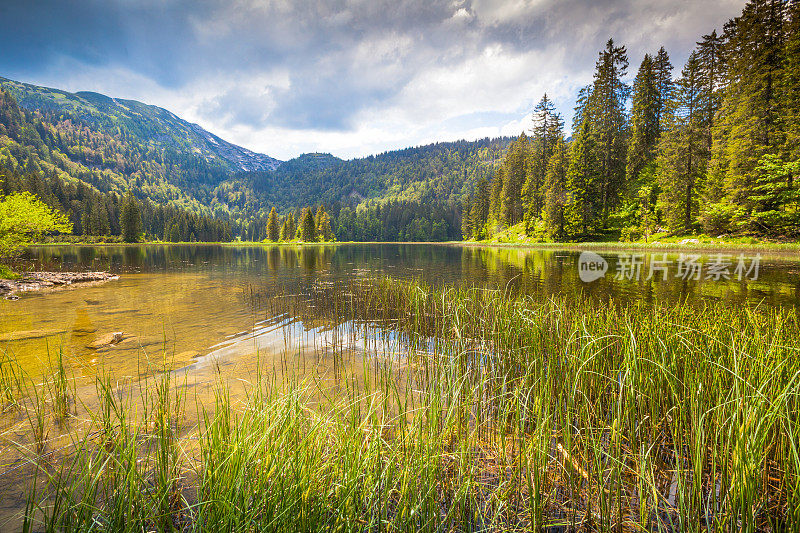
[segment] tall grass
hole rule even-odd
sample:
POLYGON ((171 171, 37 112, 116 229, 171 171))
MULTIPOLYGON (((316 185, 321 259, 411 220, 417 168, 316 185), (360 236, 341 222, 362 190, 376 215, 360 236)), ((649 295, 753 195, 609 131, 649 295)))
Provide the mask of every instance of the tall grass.
POLYGON ((798 421, 800 382, 800 324, 796 313, 788 310, 676 306, 664 308, 554 298, 542 300, 477 289, 440 289, 385 279, 316 288, 306 294, 274 300, 271 312, 324 322, 341 342, 366 334, 368 347, 356 359, 343 348, 327 352, 337 370, 335 381, 315 379, 313 375, 259 366, 244 394, 235 395, 221 378, 211 399, 196 397, 196 418, 186 415, 187 397, 168 372, 153 378, 137 393, 121 394, 108 375, 97 379, 98 406, 56 467, 39 465, 40 488, 30 494, 26 524, 44 530, 353 531, 509 531, 553 528, 616 531, 795 531, 800 529, 800 431, 798 421))

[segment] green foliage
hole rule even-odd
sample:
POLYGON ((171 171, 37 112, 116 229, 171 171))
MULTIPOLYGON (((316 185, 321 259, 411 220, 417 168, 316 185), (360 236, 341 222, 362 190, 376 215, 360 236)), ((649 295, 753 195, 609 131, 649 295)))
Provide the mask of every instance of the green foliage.
POLYGON ((142 222, 139 203, 131 191, 125 194, 122 204, 122 210, 120 223, 122 231, 122 237, 125 242, 131 243, 136 242, 140 239, 142 232, 142 222))
POLYGON ((297 235, 298 239, 304 242, 315 242, 317 239, 317 231, 313 213, 311 207, 304 209, 300 219, 300 224, 297 231, 297 235))
POLYGON ((569 168, 569 154, 562 135, 557 140, 548 163, 544 186, 544 203, 542 217, 547 235, 550 240, 563 241, 567 238, 566 217, 565 211, 569 201, 567 182, 567 176, 569 168))
MULTIPOLYGON (((564 186, 558 178, 549 185, 541 185, 542 143, 541 126, 535 127, 532 138, 521 137, 510 145, 502 165, 494 174, 488 199, 489 211, 486 224, 478 224, 472 214, 469 221, 475 239, 499 234, 517 222, 517 205, 526 204, 525 222, 528 236, 574 240, 594 239, 619 230, 625 240, 646 238, 655 231, 684 235, 702 229, 714 235, 731 232, 774 237, 792 237, 800 234, 797 220, 800 102, 800 3, 783 0, 752 0, 745 5, 741 16, 729 21, 721 35, 714 31, 701 38, 677 80, 672 81, 670 58, 663 46, 655 56, 645 55, 634 81, 631 117, 625 115, 629 88, 623 81, 628 63, 626 50, 610 40, 598 57, 593 83, 579 92, 573 123, 573 136, 567 146, 569 163, 564 186), (516 182, 521 171, 527 173, 525 187, 519 192, 516 182), (548 200, 547 189, 556 186, 548 200)), ((539 125, 548 102, 544 99, 537 108, 539 125)))
POLYGON ((47 233, 61 232, 68 233, 72 230, 72 226, 64 214, 52 209, 31 193, 27 192, 22 192, 0 197, 0 258, 8 258, 32 241, 47 233))
POLYGON ((270 241, 275 242, 280 239, 280 234, 278 226, 277 215, 275 207, 273 206, 269 214, 266 230, 267 234, 266 239, 270 241))
POLYGON ((704 87, 700 55, 695 51, 689 57, 676 86, 674 97, 670 100, 666 117, 667 130, 659 146, 656 176, 662 191, 661 199, 668 227, 676 233, 687 233, 691 232, 699 210, 699 200, 698 187, 705 174, 708 157, 707 147, 704 136, 702 97, 704 87))

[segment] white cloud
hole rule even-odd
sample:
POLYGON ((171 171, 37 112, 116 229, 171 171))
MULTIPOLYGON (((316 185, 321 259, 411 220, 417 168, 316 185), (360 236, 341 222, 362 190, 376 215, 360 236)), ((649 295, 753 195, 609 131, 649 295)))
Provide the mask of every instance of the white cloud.
POLYGON ((665 45, 678 71, 696 40, 742 10, 743 0, 363 0, 234 0, 197 3, 189 0, 149 0, 146 6, 126 0, 108 0, 109 13, 94 20, 88 6, 75 19, 47 18, 47 0, 42 0, 41 34, 0 33, 0 47, 18 46, 18 51, 0 56, 0 75, 20 74, 21 80, 77 91, 90 90, 160 105, 230 141, 285 160, 307 151, 328 151, 345 158, 432 141, 499 135, 516 135, 528 126, 530 110, 546 90, 569 122, 577 89, 589 82, 598 52, 609 36, 628 47, 632 77, 643 54, 665 45), (16 66, 6 58, 21 57, 36 43, 42 43, 37 62, 19 60, 16 66))

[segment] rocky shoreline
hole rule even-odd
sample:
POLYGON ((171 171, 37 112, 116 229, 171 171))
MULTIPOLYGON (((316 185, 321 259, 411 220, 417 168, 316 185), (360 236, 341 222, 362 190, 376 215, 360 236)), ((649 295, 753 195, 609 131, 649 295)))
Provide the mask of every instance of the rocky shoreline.
POLYGON ((27 272, 20 279, 12 280, 0 280, 0 295, 6 299, 18 299, 17 293, 48 290, 56 290, 62 288, 71 288, 76 285, 80 286, 93 285, 119 279, 118 275, 107 272, 27 272))

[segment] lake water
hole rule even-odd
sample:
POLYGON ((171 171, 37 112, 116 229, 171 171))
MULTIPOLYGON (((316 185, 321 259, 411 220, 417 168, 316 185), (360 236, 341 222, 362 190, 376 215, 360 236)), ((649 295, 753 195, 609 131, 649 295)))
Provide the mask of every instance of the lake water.
POLYGON ((317 285, 373 276, 422 280, 433 285, 473 285, 540 296, 561 295, 655 305, 678 302, 795 307, 800 306, 800 257, 796 254, 725 253, 721 256, 703 250, 698 257, 646 252, 598 251, 599 257, 582 257, 579 250, 528 249, 397 244, 350 244, 334 246, 220 246, 190 245, 81 247, 37 247, 28 252, 22 265, 43 270, 106 270, 121 274, 119 280, 95 286, 45 293, 24 293, 18 301, 0 300, 0 348, 33 375, 47 367, 60 349, 76 373, 91 378, 102 366, 135 378, 150 374, 148 362, 163 360, 165 352, 174 366, 194 365, 209 353, 223 353, 229 358, 285 346, 288 325, 293 336, 313 343, 325 326, 295 317, 275 316, 271 301, 278 296, 302 294, 317 285), (581 268, 586 272, 592 259, 606 262, 606 274, 591 282, 581 281, 581 268), (90 345, 112 332, 124 332, 125 340, 111 347, 94 348, 90 345))

